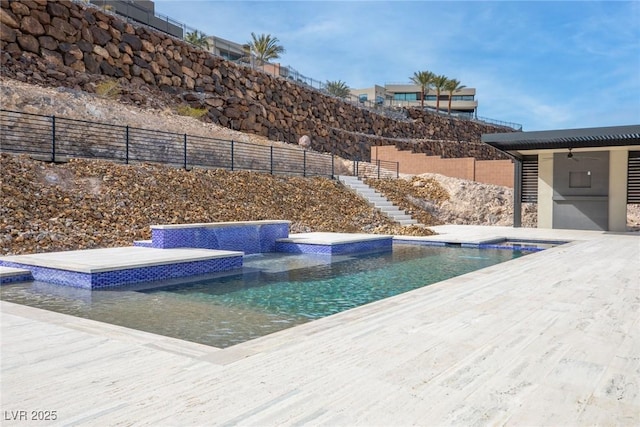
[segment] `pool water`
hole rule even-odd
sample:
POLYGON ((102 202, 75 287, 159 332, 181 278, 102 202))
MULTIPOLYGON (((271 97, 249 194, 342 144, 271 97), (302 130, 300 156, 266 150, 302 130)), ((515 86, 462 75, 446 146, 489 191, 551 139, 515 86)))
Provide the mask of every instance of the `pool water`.
POLYGON ((313 320, 519 257, 529 252, 513 250, 438 247, 395 243, 392 252, 345 256, 270 254, 245 256, 244 268, 199 281, 163 282, 109 290, 85 290, 35 282, 2 285, 0 297, 4 300, 163 335, 223 348, 313 320))
POLYGON ((533 252, 541 251, 547 249, 563 244, 568 243, 563 241, 544 241, 528 240, 506 239, 502 241, 479 245, 482 248, 502 249, 513 250, 517 250, 533 252))

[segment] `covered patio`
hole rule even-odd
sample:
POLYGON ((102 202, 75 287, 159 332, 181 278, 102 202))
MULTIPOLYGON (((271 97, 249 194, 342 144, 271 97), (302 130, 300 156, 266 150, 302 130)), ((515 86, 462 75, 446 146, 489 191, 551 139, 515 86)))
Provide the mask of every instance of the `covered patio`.
POLYGON ((514 161, 514 227, 521 227, 521 206, 523 202, 538 203, 538 228, 545 228, 620 231, 626 231, 627 225, 626 220, 627 204, 640 203, 640 125, 490 134, 482 135, 482 141, 509 155, 514 161))

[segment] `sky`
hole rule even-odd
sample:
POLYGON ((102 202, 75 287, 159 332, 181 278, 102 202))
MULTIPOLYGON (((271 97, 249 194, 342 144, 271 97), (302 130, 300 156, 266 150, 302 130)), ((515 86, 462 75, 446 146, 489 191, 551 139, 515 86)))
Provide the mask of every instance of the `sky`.
POLYGON ((251 40, 251 32, 277 37, 286 51, 277 62, 290 66, 305 76, 322 82, 342 80, 351 88, 365 88, 388 83, 408 83, 414 72, 427 70, 460 80, 464 86, 475 88, 479 116, 521 124, 526 131, 640 124, 640 1, 324 1, 249 1, 155 0, 156 13, 163 14, 202 32, 243 44, 251 40))

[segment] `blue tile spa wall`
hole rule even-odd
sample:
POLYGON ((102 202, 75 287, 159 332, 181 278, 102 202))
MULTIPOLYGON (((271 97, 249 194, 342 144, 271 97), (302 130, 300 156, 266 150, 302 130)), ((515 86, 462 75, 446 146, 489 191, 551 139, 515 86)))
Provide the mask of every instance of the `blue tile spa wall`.
POLYGON ((152 228, 152 244, 154 248, 177 248, 184 247, 240 251, 250 254, 276 251, 276 239, 289 237, 289 223, 277 223, 275 224, 248 224, 208 227, 204 225, 200 226, 173 228, 152 228))

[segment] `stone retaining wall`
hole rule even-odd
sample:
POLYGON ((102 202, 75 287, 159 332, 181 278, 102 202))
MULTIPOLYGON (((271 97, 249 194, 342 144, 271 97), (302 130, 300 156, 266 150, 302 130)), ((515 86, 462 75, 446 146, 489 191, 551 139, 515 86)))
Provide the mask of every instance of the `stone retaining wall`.
POLYGON ((487 145, 457 143, 462 142, 480 142, 481 133, 513 131, 508 128, 497 127, 430 114, 417 110, 409 111, 410 120, 400 121, 385 117, 283 79, 236 64, 210 54, 183 41, 143 26, 133 25, 114 15, 88 5, 66 1, 26 0, 15 1, 1 0, 0 26, 1 70, 4 76, 38 84, 74 87, 89 91, 95 90, 95 83, 105 78, 119 79, 124 90, 122 96, 133 102, 140 101, 140 90, 128 92, 128 88, 144 89, 150 96, 159 93, 195 107, 207 108, 207 120, 233 129, 265 136, 270 139, 296 143, 303 134, 311 137, 311 148, 321 152, 332 152, 348 159, 370 160, 370 146, 392 144, 418 151, 450 157, 473 157, 485 159, 501 159, 503 155, 487 145), (425 139, 447 140, 449 144, 433 144, 428 141, 406 142, 425 139))

